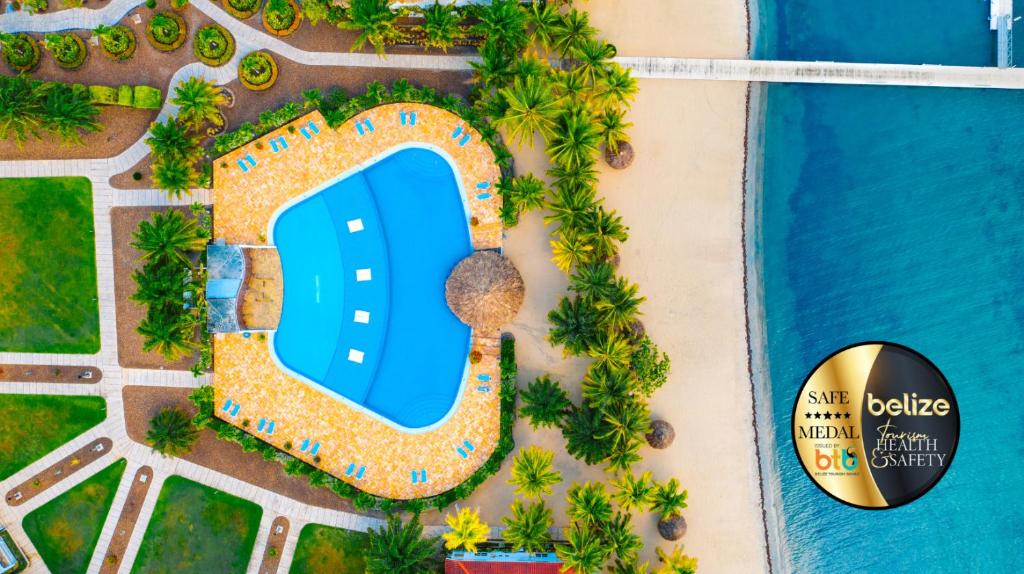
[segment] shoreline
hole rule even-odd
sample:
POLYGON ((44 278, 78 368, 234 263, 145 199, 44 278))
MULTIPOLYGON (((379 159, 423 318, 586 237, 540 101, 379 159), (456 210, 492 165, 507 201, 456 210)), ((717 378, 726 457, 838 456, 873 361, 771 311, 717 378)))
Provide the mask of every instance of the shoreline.
MULTIPOLYGON (((742 238, 744 269, 744 306, 748 359, 748 371, 751 386, 754 435, 755 439, 766 550, 769 572, 788 572, 792 569, 788 561, 784 536, 784 518, 774 456, 775 430, 771 406, 771 387, 766 342, 766 324, 762 275, 762 256, 760 243, 762 219, 765 127, 768 85, 751 81, 748 85, 746 104, 746 131, 744 139, 744 155, 742 213, 742 238)), ((746 0, 748 32, 747 37, 748 58, 753 58, 760 31, 759 0, 746 0)))

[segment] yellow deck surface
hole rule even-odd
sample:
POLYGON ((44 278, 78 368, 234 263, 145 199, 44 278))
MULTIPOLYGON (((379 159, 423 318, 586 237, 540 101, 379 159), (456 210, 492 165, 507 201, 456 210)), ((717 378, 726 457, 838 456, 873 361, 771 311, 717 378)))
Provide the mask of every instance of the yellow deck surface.
MULTIPOLYGON (((238 332, 214 336, 215 415, 371 494, 397 499, 419 498, 441 493, 460 484, 482 465, 493 452, 499 436, 499 333, 473 333, 472 348, 484 357, 471 368, 454 413, 436 429, 420 433, 405 432, 316 387, 285 374, 273 361, 269 337, 257 333, 247 338, 238 332), (299 450, 306 438, 319 443, 318 462, 299 450), (234 418, 219 408, 229 399, 242 406, 234 418), (427 482, 412 483, 412 473, 426 470, 427 482), (267 422, 262 432, 256 431, 261 418, 267 422), (268 435, 269 420, 274 422, 274 434, 268 435), (366 467, 361 479, 354 478, 362 466, 366 467), (459 446, 468 452, 467 459, 457 452, 459 446), (469 441, 476 450, 465 449, 463 441, 469 441), (489 377, 489 382, 480 382, 478 375, 489 377)), ((214 237, 236 245, 267 245, 269 220, 284 203, 393 148, 408 143, 429 144, 447 153, 454 161, 476 225, 470 227, 475 249, 500 248, 502 228, 498 215, 502 203, 495 187, 501 175, 491 150, 465 122, 450 112, 422 104, 388 104, 360 113, 335 130, 329 129, 320 112, 313 112, 218 159, 214 166, 214 237), (269 139, 284 135, 290 148, 277 154, 272 151, 269 139), (417 112, 416 126, 401 126, 398 111, 417 112), (477 200, 477 182, 490 182, 491 200, 477 200), (464 147, 450 134, 459 126, 472 136, 464 147), (308 140, 299 131, 312 120, 321 132, 308 140), (258 164, 244 174, 237 162, 250 154, 258 164), (369 118, 375 130, 359 136, 355 124, 369 118)), ((277 294, 272 286, 266 293, 277 294)))

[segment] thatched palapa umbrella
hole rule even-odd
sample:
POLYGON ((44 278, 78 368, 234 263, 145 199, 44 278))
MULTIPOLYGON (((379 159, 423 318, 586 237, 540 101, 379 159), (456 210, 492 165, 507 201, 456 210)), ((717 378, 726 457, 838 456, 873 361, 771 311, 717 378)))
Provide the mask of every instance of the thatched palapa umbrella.
POLYGON ((446 282, 446 300, 453 313, 462 321, 475 329, 486 330, 495 330, 512 319, 521 307, 525 292, 524 283, 520 274, 508 259, 494 251, 478 251, 464 259, 454 268, 446 282))

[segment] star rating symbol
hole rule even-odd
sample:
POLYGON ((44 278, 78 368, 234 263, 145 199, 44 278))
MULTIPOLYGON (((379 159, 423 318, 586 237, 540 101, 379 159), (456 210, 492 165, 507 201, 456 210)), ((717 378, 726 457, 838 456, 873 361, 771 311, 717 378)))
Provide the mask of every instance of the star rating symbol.
POLYGON ((809 419, 813 416, 812 415, 810 412, 806 412, 805 414, 805 418, 809 419))
POLYGON ((832 413, 827 411, 823 415, 826 420, 830 420, 832 417, 832 413))
POLYGON ((815 412, 814 414, 814 418, 816 419, 820 419, 821 418, 821 414, 819 412, 815 412))

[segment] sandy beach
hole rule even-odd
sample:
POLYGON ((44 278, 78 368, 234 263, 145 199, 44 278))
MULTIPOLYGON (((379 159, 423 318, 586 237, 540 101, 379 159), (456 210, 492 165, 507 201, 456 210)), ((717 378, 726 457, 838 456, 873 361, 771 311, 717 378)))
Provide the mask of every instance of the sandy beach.
MULTIPOLYGON (((618 210, 630 228, 630 238, 623 248, 620 272, 639 284, 646 300, 643 319, 649 333, 672 358, 673 370, 669 382, 652 398, 652 415, 672 422, 678 437, 667 450, 642 449, 644 460, 635 470, 650 469, 659 480, 675 476, 689 492, 688 532, 682 540, 688 553, 697 557, 702 572, 759 572, 768 570, 754 430, 744 311, 743 204, 746 83, 640 80, 640 92, 629 116, 637 160, 625 171, 602 170, 599 192, 608 207, 618 210)), ((593 25, 626 56, 747 57, 746 7, 742 0, 640 0, 629 2, 593 0, 586 5, 593 25)), ((546 372, 561 381, 577 398, 586 362, 565 359, 543 339, 548 327, 546 315, 566 291, 566 277, 549 262, 550 248, 540 213, 531 213, 507 235, 506 252, 522 273, 528 289, 524 308, 508 330, 516 335, 521 385, 546 372)), ((522 420, 515 430, 518 445, 537 444, 556 451, 556 466, 566 480, 550 499, 558 526, 564 526, 565 492, 572 481, 607 480, 604 470, 577 462, 566 453, 558 430, 534 431, 522 420)), ((465 505, 480 507, 483 518, 496 527, 513 499, 507 464, 501 473, 482 487, 465 505)), ((545 161, 539 148, 515 150, 517 172, 543 173, 545 161)), ((648 545, 642 558, 655 564, 656 517, 637 516, 638 530, 648 545)))

